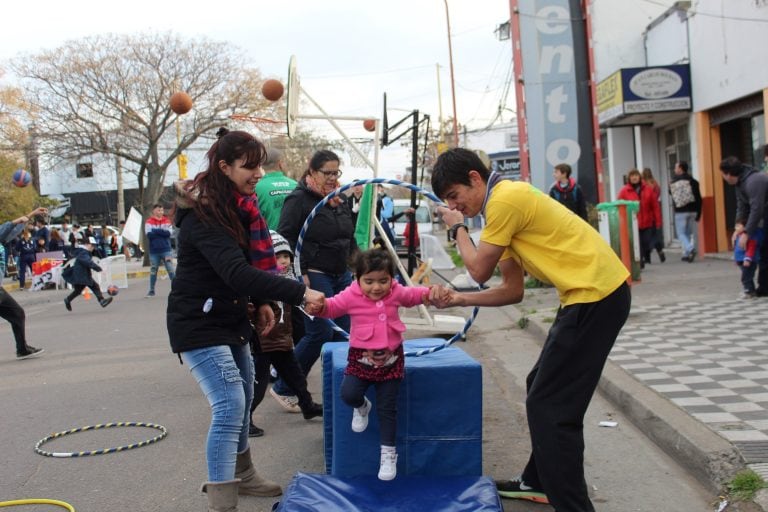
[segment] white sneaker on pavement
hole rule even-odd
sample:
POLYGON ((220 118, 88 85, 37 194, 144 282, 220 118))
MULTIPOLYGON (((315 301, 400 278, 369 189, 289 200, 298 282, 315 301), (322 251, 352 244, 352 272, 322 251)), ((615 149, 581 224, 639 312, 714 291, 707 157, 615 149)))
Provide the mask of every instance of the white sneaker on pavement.
POLYGON ((293 413, 297 413, 302 412, 298 404, 298 398, 295 396, 281 395, 276 392, 273 388, 270 388, 270 395, 287 411, 293 413))
POLYGON ((371 403, 368 399, 364 397, 364 402, 363 406, 353 409, 353 414, 351 427, 354 432, 362 432, 366 430, 368 423, 368 415, 370 411, 371 407, 371 403))

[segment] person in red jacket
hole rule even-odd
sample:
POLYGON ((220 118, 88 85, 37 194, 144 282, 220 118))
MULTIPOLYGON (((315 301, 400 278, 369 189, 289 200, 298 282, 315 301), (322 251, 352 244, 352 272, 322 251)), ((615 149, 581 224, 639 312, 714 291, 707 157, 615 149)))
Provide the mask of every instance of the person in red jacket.
POLYGON ((627 184, 619 192, 618 199, 633 201, 639 201, 639 207, 637 219, 640 240, 641 258, 641 268, 644 268, 645 263, 650 263, 650 256, 654 243, 656 230, 660 230, 662 226, 662 221, 660 205, 656 194, 653 188, 644 184, 639 170, 633 168, 628 174, 627 184))

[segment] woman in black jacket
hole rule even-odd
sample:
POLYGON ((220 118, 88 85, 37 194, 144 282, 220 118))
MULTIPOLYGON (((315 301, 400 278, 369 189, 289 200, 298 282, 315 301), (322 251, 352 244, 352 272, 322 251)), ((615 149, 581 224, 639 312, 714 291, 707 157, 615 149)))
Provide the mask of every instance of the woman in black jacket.
POLYGON ((211 405, 212 415, 206 450, 209 481, 202 486, 207 493, 209 512, 236 510, 238 494, 274 496, 282 493, 280 486, 259 476, 253 467, 248 446, 249 409, 254 387, 254 370, 249 344, 255 334, 248 311, 249 301, 255 305, 256 330, 261 333, 269 332, 275 321, 268 300, 278 300, 294 305, 323 302, 323 295, 299 283, 275 275, 276 265, 268 229, 258 210, 254 187, 263 172, 261 166, 265 158, 265 146, 248 133, 221 129, 217 140, 207 153, 208 167, 191 182, 179 187, 175 222, 178 229, 178 264, 167 306, 167 325, 172 349, 188 367, 211 405))
MULTIPOLYGON (((302 279, 306 285, 330 297, 347 288, 352 283, 352 275, 348 267, 350 255, 358 250, 354 236, 355 226, 350 208, 342 196, 336 196, 320 209, 305 233, 301 252, 299 256, 302 279)), ((278 232, 289 241, 291 249, 295 251, 300 230, 313 208, 327 195, 338 188, 341 174, 339 157, 331 150, 319 150, 312 156, 307 169, 294 190, 286 199, 281 212, 278 232)), ((319 357, 323 343, 334 339, 334 330, 325 320, 305 318, 305 333, 295 348, 295 356, 306 376, 319 357)), ((277 379, 269 393, 288 411, 299 412, 298 401, 282 379, 277 379)), ((349 332, 349 318, 345 316, 334 320, 337 325, 349 332)))

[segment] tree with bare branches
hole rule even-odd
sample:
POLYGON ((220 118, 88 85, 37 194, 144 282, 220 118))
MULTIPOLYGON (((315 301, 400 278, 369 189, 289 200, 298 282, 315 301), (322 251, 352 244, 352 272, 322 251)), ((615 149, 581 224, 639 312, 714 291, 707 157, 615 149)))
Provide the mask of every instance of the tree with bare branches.
POLYGON ((259 92, 261 77, 257 69, 245 67, 247 60, 240 50, 227 43, 205 39, 185 40, 171 33, 142 33, 131 35, 108 34, 70 41, 58 48, 14 59, 10 66, 21 82, 26 100, 35 110, 31 118, 40 155, 55 167, 55 163, 99 155, 119 158, 137 173, 142 210, 147 213, 162 194, 167 170, 178 155, 203 136, 212 135, 218 127, 228 124, 231 114, 276 116, 277 105, 267 102, 259 92), (194 107, 189 113, 179 116, 170 109, 169 98, 176 91, 184 91, 192 98, 194 107), (180 125, 181 140, 177 143, 177 118, 180 125))

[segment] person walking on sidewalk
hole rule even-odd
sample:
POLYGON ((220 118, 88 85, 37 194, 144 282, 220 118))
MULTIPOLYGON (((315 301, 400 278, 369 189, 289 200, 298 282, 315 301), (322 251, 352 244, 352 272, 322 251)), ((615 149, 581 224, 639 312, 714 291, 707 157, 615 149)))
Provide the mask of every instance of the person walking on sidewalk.
POLYGON ((149 244, 150 275, 149 286, 149 290, 146 297, 154 297, 159 267, 162 261, 171 282, 174 278, 173 255, 170 240, 172 234, 173 228, 171 221, 164 214, 164 206, 158 203, 153 206, 152 215, 145 223, 145 231, 149 244))
POLYGON ((701 217, 702 205, 699 183, 689 173, 689 164, 685 161, 680 161, 675 164, 674 171, 675 175, 672 179, 669 187, 674 209, 674 219, 676 234, 682 245, 683 253, 682 260, 691 263, 695 260, 696 252, 695 246, 696 226, 701 217))
POLYGON ((650 255, 653 248, 656 232, 662 228, 661 210, 657 196, 653 188, 643 183, 641 174, 638 169, 631 169, 627 176, 627 182, 618 194, 618 199, 639 202, 639 209, 637 215, 637 222, 640 240, 641 260, 641 269, 646 263, 651 264, 650 255))
MULTIPOLYGON (((12 296, 0 285, 0 317, 7 321, 11 324, 16 346, 16 355, 17 359, 23 359, 42 354, 44 349, 34 347, 26 343, 26 336, 25 321, 26 319, 24 310, 12 296)), ((46 208, 40 207, 25 216, 0 224, 0 243, 4 244, 17 236, 23 229, 31 216, 47 214, 48 210, 46 208)))
POLYGON ((528 463, 519 477, 497 481, 498 492, 503 497, 549 503, 559 512, 594 512, 584 477, 583 456, 584 449, 583 418, 612 347, 629 314, 631 298, 627 280, 629 273, 615 253, 595 229, 529 183, 502 180, 499 174, 490 172, 474 152, 457 147, 440 155, 433 169, 432 186, 435 194, 446 202, 449 208, 439 208, 443 221, 450 227, 467 270, 475 281, 483 283, 491 277, 497 265, 501 272, 501 283, 483 291, 463 293, 435 286, 430 293, 430 303, 439 307, 460 306, 499 306, 521 302, 524 295, 524 271, 536 278, 554 284, 560 299, 560 306, 539 358, 527 378, 526 406, 532 449, 528 463), (473 244, 463 219, 484 213, 486 221, 477 247, 473 244))
POLYGON ((103 269, 93 260, 92 253, 95 249, 96 245, 96 241, 93 236, 83 240, 79 246, 74 250, 73 259, 73 263, 66 267, 62 272, 62 278, 68 283, 73 285, 73 290, 64 300, 64 304, 67 310, 72 311, 71 302, 80 295, 86 287, 90 289, 99 302, 102 307, 106 307, 113 301, 112 297, 104 297, 99 285, 93 278, 91 273, 93 269, 99 273, 103 269))
POLYGON ((754 279, 756 268, 759 263, 760 257, 759 247, 763 242, 764 233, 762 228, 758 228, 753 236, 748 239, 745 248, 742 248, 739 243, 734 243, 734 260, 741 272, 742 293, 740 299, 751 299, 756 297, 756 291, 754 279))
POLYGON ((276 322, 269 301, 277 300, 293 305, 324 302, 323 295, 299 282, 275 275, 276 263, 267 225, 259 211, 254 186, 262 174, 261 165, 265 157, 264 145, 247 132, 222 129, 217 132, 218 139, 207 152, 208 168, 189 182, 179 184, 175 222, 178 229, 178 265, 167 307, 167 326, 171 349, 189 369, 211 406, 211 420, 206 443, 207 480, 201 488, 207 495, 209 512, 237 511, 238 495, 277 496, 283 492, 279 485, 259 475, 254 467, 248 442, 250 406, 254 390, 254 365, 250 350, 251 337, 268 333, 276 322), (256 305, 256 328, 252 326, 248 311, 248 303, 256 305))
MULTIPOLYGON (((654 177, 651 168, 645 167, 642 172, 642 180, 644 184, 652 189, 656 198, 657 203, 661 204, 661 190, 660 186, 654 177)), ((660 228, 653 231, 655 231, 652 242, 653 246, 657 253, 661 263, 666 262, 666 256, 663 251, 664 241, 663 230, 660 228)))
MULTIPOLYGON (((729 156, 720 163, 720 168, 723 179, 729 184, 735 187, 737 202, 736 215, 732 239, 734 244, 738 244, 741 249, 746 249, 748 240, 753 237, 759 228, 768 229, 768 174, 760 172, 750 166, 743 164, 736 156, 729 156)), ((764 237, 763 242, 760 246, 760 261, 758 265, 758 271, 756 296, 768 296, 768 243, 764 237)))

